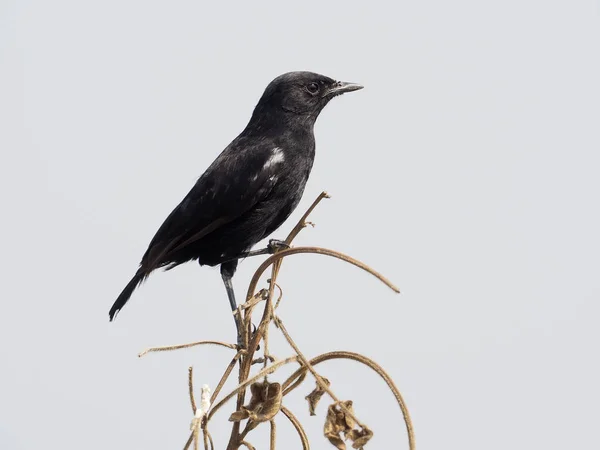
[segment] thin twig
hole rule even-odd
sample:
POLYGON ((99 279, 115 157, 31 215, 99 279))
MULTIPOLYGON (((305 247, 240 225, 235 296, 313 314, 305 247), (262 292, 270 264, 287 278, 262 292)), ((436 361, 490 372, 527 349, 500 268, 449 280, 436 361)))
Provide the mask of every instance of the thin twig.
MULTIPOLYGON (((263 368, 266 368, 270 362, 268 357, 269 353, 269 331, 271 320, 270 314, 267 319, 267 321, 266 325, 264 329, 263 338, 263 353, 264 357, 263 368)), ((266 380, 266 374, 265 376, 265 382, 266 380)))
MULTIPOLYGON (((240 384, 245 381, 248 377, 252 366, 252 362, 254 358, 254 354, 262 337, 270 308, 271 299, 269 297, 263 313, 263 315, 255 334, 248 346, 248 348, 240 364, 238 380, 240 384)), ((234 422, 232 428, 229 441, 227 446, 227 450, 234 450, 240 447, 240 422, 234 422)), ((236 406, 236 410, 240 410, 245 401, 245 389, 241 389, 238 393, 236 406)), ((251 318, 252 310, 250 309, 245 312, 249 320, 251 318)))
POLYGON ((275 420, 271 419, 269 423, 270 423, 270 450, 276 450, 275 443, 276 445, 276 427, 275 420))
POLYGON ((278 308, 283 296, 283 291, 281 287, 276 283, 275 284, 279 291, 279 295, 275 303, 274 309, 277 310, 277 308, 278 308))
POLYGON ((211 435, 207 428, 206 427, 204 431, 208 437, 210 445, 211 450, 214 450, 214 443, 211 435))
POLYGON ((299 436, 302 443, 303 450, 309 450, 309 443, 308 438, 304 429, 299 421, 291 411, 286 408, 287 407, 282 406, 281 411, 290 421, 298 433, 299 436))
POLYGON ((215 400, 216 398, 229 376, 243 352, 239 351, 232 360, 226 369, 217 386, 211 397, 211 405, 215 400))
POLYGON ((194 396, 193 383, 193 368, 191 365, 188 369, 188 379, 189 395, 192 409, 194 414, 196 414, 197 409, 194 396))
POLYGON ((188 450, 189 448, 189 447, 194 439, 194 431, 192 431, 189 437, 184 446, 183 450, 188 450))
POLYGON ((238 306, 238 308, 234 314, 234 315, 238 315, 240 310, 244 311, 255 306, 257 304, 265 300, 267 298, 262 295, 268 292, 268 291, 264 289, 260 289, 254 296, 251 300, 248 300, 244 303, 238 306))
POLYGON ((203 438, 204 446, 205 450, 209 450, 209 444, 207 432, 204 429, 203 431, 203 438))
POLYGON ((300 219, 296 225, 291 231, 287 237, 285 241, 288 245, 292 242, 302 229, 306 227, 307 223, 306 220, 311 213, 322 200, 326 198, 331 198, 327 192, 323 191, 316 199, 311 205, 300 219))
POLYGON ((282 387, 282 396, 285 396, 300 385, 305 379, 307 374, 307 370, 303 371, 301 376, 296 379, 295 380, 295 381, 284 390, 283 389, 283 384, 282 387))
POLYGON ((239 436, 239 440, 244 441, 249 432, 253 430, 257 425, 255 422, 249 421, 246 424, 245 428, 242 431, 239 436))
MULTIPOLYGON (((240 384, 248 378, 251 368, 254 354, 256 351, 264 329, 264 323, 267 317, 267 308, 264 309, 263 316, 254 336, 248 346, 248 349, 240 364, 239 370, 238 381, 240 384)), ((232 429, 227 447, 227 450, 237 450, 241 444, 240 441, 240 422, 233 422, 232 429)), ((236 405, 236 410, 240 410, 245 401, 245 389, 241 389, 238 393, 236 405)), ((267 298, 267 307, 270 300, 267 298)), ((246 314, 252 314, 247 311, 246 314)))
POLYGON ((349 256, 333 250, 317 247, 296 247, 280 251, 272 255, 263 262, 256 271, 250 283, 246 298, 251 299, 260 278, 266 269, 272 264, 288 256, 296 254, 306 253, 319 254, 333 257, 349 263, 363 269, 377 278, 397 293, 401 291, 390 281, 385 277, 360 261, 349 256))
POLYGON ((197 342, 191 343, 171 346, 159 347, 155 347, 149 348, 145 350, 138 354, 140 358, 149 353, 154 352, 160 352, 169 351, 187 348, 206 344, 211 345, 216 345, 225 347, 233 349, 237 349, 236 345, 218 341, 201 341, 197 342))

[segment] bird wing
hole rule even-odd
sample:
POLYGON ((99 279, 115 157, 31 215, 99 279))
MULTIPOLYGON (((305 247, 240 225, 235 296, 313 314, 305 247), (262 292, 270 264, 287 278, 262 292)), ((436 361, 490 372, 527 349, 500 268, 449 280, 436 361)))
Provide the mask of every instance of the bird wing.
POLYGON ((223 151, 199 179, 179 205, 170 214, 156 233, 142 259, 141 266, 148 272, 172 262, 170 258, 174 253, 239 217, 267 196, 277 181, 277 164, 273 164, 272 156, 276 146, 266 140, 256 145, 246 145, 238 139, 223 151))

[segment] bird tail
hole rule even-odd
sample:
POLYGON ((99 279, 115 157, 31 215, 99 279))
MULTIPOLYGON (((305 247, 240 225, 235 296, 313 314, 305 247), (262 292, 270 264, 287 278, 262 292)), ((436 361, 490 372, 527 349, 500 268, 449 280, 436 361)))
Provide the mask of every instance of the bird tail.
POLYGON ((131 296, 133 292, 137 287, 147 276, 147 272, 140 268, 126 286, 116 300, 111 308, 109 312, 109 318, 112 322, 116 315, 124 306, 127 302, 131 296))

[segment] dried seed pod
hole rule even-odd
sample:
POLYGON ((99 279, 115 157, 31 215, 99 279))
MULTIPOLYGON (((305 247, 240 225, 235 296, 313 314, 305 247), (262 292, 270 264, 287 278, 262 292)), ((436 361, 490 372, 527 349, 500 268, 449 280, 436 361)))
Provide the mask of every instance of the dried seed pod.
POLYGON ((271 420, 279 411, 281 407, 282 395, 282 388, 280 383, 270 383, 266 381, 254 383, 250 386, 251 396, 250 402, 239 410, 235 412, 230 416, 229 421, 236 422, 246 419, 249 419, 257 424, 271 420))

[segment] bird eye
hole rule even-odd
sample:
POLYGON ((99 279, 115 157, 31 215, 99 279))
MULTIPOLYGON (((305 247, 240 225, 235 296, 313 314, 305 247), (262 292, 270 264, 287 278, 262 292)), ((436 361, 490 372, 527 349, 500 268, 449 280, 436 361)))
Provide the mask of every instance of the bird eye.
POLYGON ((309 83, 306 88, 307 89, 309 93, 314 94, 318 93, 319 89, 319 85, 317 83, 313 82, 311 83, 309 83))

